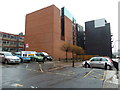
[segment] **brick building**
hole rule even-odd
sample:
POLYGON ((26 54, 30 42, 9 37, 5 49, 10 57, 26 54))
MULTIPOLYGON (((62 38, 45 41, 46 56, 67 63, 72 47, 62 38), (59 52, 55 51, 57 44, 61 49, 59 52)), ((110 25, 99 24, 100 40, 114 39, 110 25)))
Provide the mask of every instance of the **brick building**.
POLYGON ((24 50, 24 36, 20 35, 13 34, 2 32, 0 32, 0 51, 11 51, 9 52, 14 51, 20 51, 24 50))
MULTIPOLYGON (((43 51, 48 53, 49 54, 55 59, 61 58, 65 58, 65 52, 61 50, 61 46, 65 43, 68 43, 76 45, 76 21, 74 17, 69 13, 70 12, 63 7, 60 11, 55 5, 52 5, 47 7, 36 11, 28 14, 26 16, 26 20, 25 37, 25 44, 29 45, 28 46, 25 50, 31 50, 39 52, 43 51)), ((72 54, 70 53, 68 53, 68 58, 72 58, 72 54)))

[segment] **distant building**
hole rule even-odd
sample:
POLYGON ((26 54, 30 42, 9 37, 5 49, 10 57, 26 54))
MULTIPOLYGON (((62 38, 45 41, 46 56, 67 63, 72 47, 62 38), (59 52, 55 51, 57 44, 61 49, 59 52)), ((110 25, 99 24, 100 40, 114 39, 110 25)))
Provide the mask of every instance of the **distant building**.
POLYGON ((82 47, 84 49, 85 48, 84 45, 84 33, 83 26, 82 26, 78 24, 76 24, 76 38, 77 36, 76 41, 76 45, 82 47))
POLYGON ((85 48, 86 54, 94 55, 107 56, 112 57, 112 53, 111 38, 110 23, 106 23, 108 22, 104 19, 97 19, 99 20, 94 20, 86 22, 85 23, 85 48))
POLYGON ((22 35, 23 36, 19 35, 13 34, 2 32, 0 32, 0 51, 11 51, 9 52, 14 51, 20 51, 24 50, 24 36, 22 35))
MULTIPOLYGON (((25 38, 25 44, 28 46, 24 49, 32 51, 31 50, 39 52, 43 51, 48 53, 49 54, 54 58, 56 59, 61 58, 65 58, 65 52, 61 50, 61 48, 64 43, 68 43, 76 45, 76 21, 75 19, 66 8, 63 7, 60 11, 55 5, 52 5, 47 7, 34 12, 30 13, 26 15, 26 21, 25 38)), ((72 54, 70 53, 68 53, 68 58, 71 58, 72 56, 72 54)))

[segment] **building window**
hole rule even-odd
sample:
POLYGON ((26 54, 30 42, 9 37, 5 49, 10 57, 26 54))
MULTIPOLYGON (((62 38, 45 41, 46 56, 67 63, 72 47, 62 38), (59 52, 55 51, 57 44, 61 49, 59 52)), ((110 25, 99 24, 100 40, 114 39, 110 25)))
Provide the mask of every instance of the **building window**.
POLYGON ((8 36, 5 34, 4 33, 3 38, 6 38, 8 36))
POLYGON ((5 47, 4 46, 3 51, 9 51, 9 48, 5 47))
POLYGON ((0 44, 2 44, 2 40, 0 40, 0 44))
POLYGON ((10 35, 8 35, 8 38, 10 38, 10 35))
POLYGON ((4 36, 2 35, 4 34, 0 33, 0 37, 4 36))
POLYGON ((19 45, 24 45, 24 43, 20 42, 19 45))
POLYGON ((8 41, 2 41, 4 42, 2 43, 7 45, 11 43, 8 41))
POLYGON ((11 39, 14 39, 14 36, 11 36, 11 39))
POLYGON ((19 40, 24 40, 24 37, 19 37, 19 40))

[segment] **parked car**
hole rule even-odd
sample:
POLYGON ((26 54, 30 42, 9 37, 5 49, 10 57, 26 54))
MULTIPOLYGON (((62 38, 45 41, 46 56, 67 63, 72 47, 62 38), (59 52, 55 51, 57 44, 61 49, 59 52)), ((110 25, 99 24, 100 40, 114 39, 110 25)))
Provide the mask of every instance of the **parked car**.
POLYGON ((4 63, 5 64, 14 63, 18 63, 19 64, 21 60, 20 59, 19 57, 13 56, 11 52, 0 52, 0 62, 4 63))
POLYGON ((22 52, 15 52, 15 56, 19 57, 21 60, 21 62, 30 62, 31 60, 30 56, 29 58, 28 56, 25 52, 21 51, 22 52))
POLYGON ((36 62, 44 62, 44 57, 43 57, 39 54, 35 54, 34 59, 36 62))
POLYGON ((93 57, 88 60, 83 62, 82 65, 84 67, 88 67, 88 68, 92 67, 90 68, 96 67, 101 68, 105 68, 105 63, 107 65, 106 68, 110 70, 111 69, 113 68, 113 64, 112 60, 108 57, 93 57))
POLYGON ((45 61, 49 60, 47 61, 52 61, 54 59, 45 52, 39 52, 36 54, 43 56, 41 57, 45 57, 43 58, 45 61))

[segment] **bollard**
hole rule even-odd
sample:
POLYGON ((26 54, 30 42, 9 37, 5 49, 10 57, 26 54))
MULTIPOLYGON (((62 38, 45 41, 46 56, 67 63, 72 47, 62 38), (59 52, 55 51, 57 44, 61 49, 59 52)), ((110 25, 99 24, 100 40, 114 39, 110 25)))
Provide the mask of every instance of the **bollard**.
POLYGON ((87 61, 85 61, 85 68, 87 68, 87 61))
POLYGON ((73 62, 72 67, 74 67, 74 59, 73 62))
POLYGON ((113 60, 113 64, 117 71, 118 72, 119 71, 118 62, 114 61, 113 60))
POLYGON ((59 60, 60 62, 60 57, 59 60))
POLYGON ((107 70, 107 63, 105 61, 105 70, 107 70))
POLYGON ((37 62, 39 66, 39 69, 42 73, 43 71, 41 63, 42 64, 41 62, 37 62))

